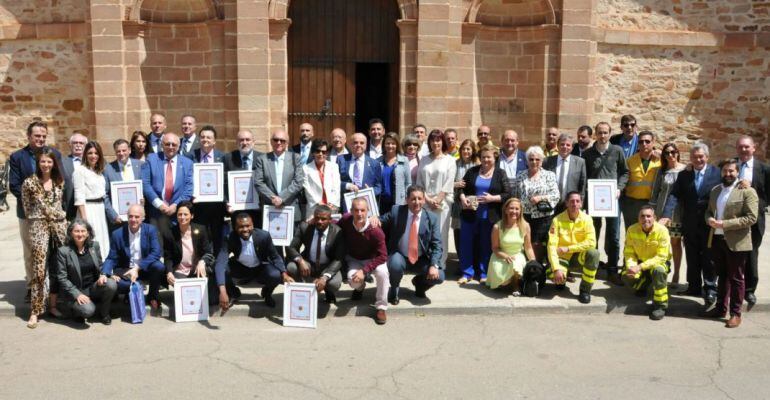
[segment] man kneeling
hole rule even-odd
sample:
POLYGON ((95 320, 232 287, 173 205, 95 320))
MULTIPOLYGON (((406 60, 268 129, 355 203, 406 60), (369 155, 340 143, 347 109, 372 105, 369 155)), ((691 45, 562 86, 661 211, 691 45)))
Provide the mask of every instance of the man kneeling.
POLYGON ((235 216, 235 231, 231 232, 227 240, 226 247, 222 249, 216 263, 215 271, 217 284, 219 288, 219 299, 222 312, 228 310, 241 295, 240 289, 235 285, 233 278, 247 281, 254 280, 264 285, 261 294, 267 306, 273 308, 277 305, 271 296, 276 286, 282 282, 294 282, 287 272, 282 259, 279 255, 268 232, 254 227, 251 216, 247 213, 241 212, 235 216))
POLYGON ((579 301, 584 304, 590 303, 591 298, 590 293, 594 282, 599 260, 599 253, 596 247, 596 237, 592 218, 581 210, 582 204, 582 195, 574 190, 566 195, 567 210, 556 216, 553 221, 549 233, 549 239, 547 248, 549 265, 546 276, 554 282, 559 290, 565 287, 568 273, 570 269, 582 268, 582 279, 580 285, 579 301))
POLYGON ((336 303, 336 293, 339 289, 342 281, 340 272, 341 262, 345 255, 346 250, 340 227, 331 223, 331 207, 321 204, 316 207, 313 214, 314 225, 309 225, 305 222, 301 223, 298 231, 294 236, 290 246, 286 248, 287 258, 287 272, 296 280, 314 283, 319 293, 324 291, 326 303, 336 303), (304 249, 300 251, 304 245, 304 249))
POLYGON ((645 204, 640 210, 638 216, 638 223, 632 225, 628 228, 625 239, 623 280, 642 296, 646 296, 648 287, 652 284, 653 290, 653 309, 650 315, 651 320, 660 320, 665 316, 668 298, 667 289, 667 277, 669 270, 667 262, 671 259, 670 244, 670 236, 667 228, 655 221, 654 207, 645 204))

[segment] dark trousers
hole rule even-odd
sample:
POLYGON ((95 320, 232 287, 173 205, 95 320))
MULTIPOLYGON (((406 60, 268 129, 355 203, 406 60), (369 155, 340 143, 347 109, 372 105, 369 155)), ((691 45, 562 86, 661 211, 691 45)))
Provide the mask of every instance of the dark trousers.
POLYGON ((279 269, 268 263, 264 263, 254 268, 249 268, 238 262, 236 258, 231 257, 228 262, 228 266, 225 272, 225 285, 229 297, 239 297, 240 290, 236 287, 233 278, 246 283, 252 280, 264 285, 264 290, 263 294, 267 296, 271 295, 277 285, 282 282, 281 273, 279 269))
POLYGON ((118 286, 116 282, 109 277, 104 285, 100 286, 95 283, 89 287, 81 290, 81 292, 90 298, 91 302, 86 304, 80 304, 74 299, 69 299, 70 303, 70 308, 74 316, 86 318, 92 317, 97 312, 97 300, 98 302, 98 309, 100 317, 105 317, 109 315, 111 303, 113 298, 117 292, 118 286))
MULTIPOLYGON (((300 276, 298 265, 293 261, 286 264, 287 271, 292 278, 298 282, 313 283, 314 280, 321 277, 324 269, 328 265, 320 265, 318 270, 311 266, 311 272, 309 276, 304 278, 300 276)), ((338 271, 326 282, 325 291, 333 294, 337 292, 341 286, 342 281, 342 277, 339 271, 338 271)))
POLYGON ((714 268, 714 264, 709 250, 707 247, 709 229, 704 226, 701 230, 697 228, 691 231, 685 232, 683 239, 687 264, 687 272, 688 290, 702 293, 704 297, 714 296, 717 290, 716 283, 716 274, 714 268))
POLYGON ((762 242, 764 232, 761 232, 758 227, 758 223, 751 226, 751 233, 753 249, 749 254, 745 270, 745 286, 746 284, 745 293, 754 293, 758 284, 758 252, 762 242))
MULTIPOLYGON (((156 227, 158 233, 158 237, 161 248, 164 248, 163 242, 163 238, 167 236, 171 238, 171 230, 172 224, 175 224, 175 220, 164 214, 161 214, 150 217, 149 223, 155 227, 156 227)), ((161 212, 155 210, 159 213, 161 212)))
POLYGON ((209 237, 212 243, 215 256, 219 254, 223 241, 223 233, 225 212, 224 203, 198 203, 194 205, 194 222, 204 225, 207 228, 209 237))
MULTIPOLYGON (((165 267, 159 260, 154 263, 150 264, 146 270, 139 270, 138 279, 149 283, 148 294, 146 300, 149 301, 154 300, 159 301, 159 290, 162 279, 165 273, 165 267)), ((128 279, 122 276, 128 271, 128 268, 116 268, 112 273, 122 278, 120 282, 118 282, 118 293, 128 294, 131 283, 128 279)))
POLYGON ((743 303, 745 287, 744 274, 747 259, 750 252, 735 252, 730 250, 722 235, 713 235, 711 251, 719 278, 717 309, 723 312, 729 311, 731 316, 741 316, 741 307, 743 303))
POLYGON ((416 271, 415 285, 419 287, 425 289, 426 291, 435 285, 443 283, 445 276, 445 270, 439 269, 439 277, 435 280, 431 280, 427 279, 428 271, 431 265, 428 258, 424 256, 419 257, 416 263, 411 264, 407 258, 397 251, 389 256, 387 265, 389 270, 390 290, 389 297, 397 296, 399 291, 399 286, 404 274, 407 269, 412 269, 416 271))
MULTIPOLYGON (((608 274, 613 274, 618 272, 618 264, 620 253, 620 217, 604 217, 607 223, 606 225, 604 249, 607 255, 608 259, 606 266, 608 274)), ((593 220, 597 242, 597 250, 599 247, 599 239, 602 226, 602 217, 595 217, 593 220)))

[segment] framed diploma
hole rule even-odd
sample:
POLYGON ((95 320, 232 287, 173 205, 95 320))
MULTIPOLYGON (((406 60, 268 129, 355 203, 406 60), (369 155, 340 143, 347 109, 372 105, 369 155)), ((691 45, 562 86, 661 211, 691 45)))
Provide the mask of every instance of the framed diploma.
POLYGON ((228 174, 228 185, 229 203, 233 210, 249 210, 258 208, 258 197, 254 183, 253 175, 253 171, 230 171, 228 174))
POLYGON ((588 214, 593 217, 619 217, 618 201, 616 196, 617 190, 617 181, 610 179, 588 179, 588 214))
POLYGON ((366 188, 355 192, 348 192, 344 194, 344 199, 346 207, 346 210, 350 211, 353 199, 357 198, 362 197, 366 198, 369 206, 369 217, 374 216, 380 216, 379 212, 377 199, 374 192, 374 188, 366 188))
POLYGON ((269 233, 275 246, 289 246, 293 238, 294 220, 294 216, 295 210, 293 206, 289 206, 278 208, 267 205, 263 207, 263 225, 262 229, 269 233))
POLYGON ((284 285, 283 324, 286 327, 317 328, 317 291, 314 283, 288 283, 284 285))
POLYGON ((127 213, 130 206, 135 204, 139 204, 143 198, 142 180, 134 180, 130 181, 111 182, 111 197, 110 197, 114 209, 123 221, 127 221, 127 213))
POLYGON ((193 194, 195 203, 210 202, 224 202, 223 163, 195 163, 193 166, 193 194))
POLYGON ((208 320, 209 316, 207 285, 208 278, 188 278, 186 279, 176 279, 174 286, 175 314, 175 321, 180 322, 201 321, 208 320))

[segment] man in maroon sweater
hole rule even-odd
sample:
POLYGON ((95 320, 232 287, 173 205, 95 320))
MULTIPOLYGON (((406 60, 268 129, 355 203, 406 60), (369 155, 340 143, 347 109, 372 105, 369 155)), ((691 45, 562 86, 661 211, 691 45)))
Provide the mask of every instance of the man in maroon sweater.
POLYGON ((385 236, 381 228, 371 226, 368 217, 368 202, 363 198, 357 198, 352 201, 350 213, 345 215, 338 223, 344 236, 347 249, 346 261, 348 266, 347 276, 349 284, 354 290, 351 300, 361 300, 366 283, 365 275, 372 272, 375 276, 377 288, 375 305, 377 310, 374 321, 379 325, 386 324, 387 296, 390 285, 387 264, 388 257, 385 236))

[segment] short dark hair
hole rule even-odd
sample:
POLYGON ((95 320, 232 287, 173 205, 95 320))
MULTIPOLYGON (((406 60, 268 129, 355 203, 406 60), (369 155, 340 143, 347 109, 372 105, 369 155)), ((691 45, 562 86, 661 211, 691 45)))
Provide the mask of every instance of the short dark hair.
POLYGON ((210 131, 214 134, 214 138, 218 137, 217 136, 217 133, 213 125, 205 125, 199 130, 199 134, 204 131, 210 131))
POLYGON ((183 207, 187 208, 189 210, 190 214, 191 214, 195 213, 193 212, 194 206, 192 202, 188 200, 186 200, 177 204, 177 213, 179 209, 183 207))
POLYGON ((603 125, 608 127, 610 135, 612 132, 612 126, 607 122, 603 121, 598 123, 597 123, 594 128, 594 130, 598 131, 599 127, 599 126, 603 125))
POLYGON ((42 121, 34 121, 28 125, 27 130, 27 136, 31 136, 33 128, 38 127, 45 129, 47 131, 48 128, 46 123, 42 121))
POLYGON ((632 115, 628 114, 622 116, 620 122, 621 126, 627 123, 633 122, 636 123, 637 121, 635 117, 632 115))
POLYGON ((571 191, 566 194, 565 199, 566 200, 570 199, 573 195, 577 195, 579 197, 582 202, 583 198, 583 194, 578 191, 571 191))
POLYGON ((321 147, 326 147, 328 152, 329 148, 329 144, 328 143, 325 139, 321 138, 317 138, 319 139, 314 139, 311 143, 311 154, 313 154, 317 152, 321 147))
POLYGON ((425 195, 425 189, 423 186, 416 184, 412 184, 414 185, 410 185, 407 189, 406 196, 408 199, 412 193, 415 192, 421 192, 425 195))
MULTIPOLYGON (((429 144, 431 142, 436 138, 440 138, 442 143, 442 152, 446 152, 448 149, 448 145, 445 134, 439 129, 432 129, 428 136, 426 140, 429 144)), ((430 150, 430 145, 428 145, 428 149, 430 150)))
POLYGON ((640 139, 643 136, 650 136, 654 142, 655 139, 655 136, 653 132, 646 130, 645 130, 637 134, 640 139))
POLYGON ((385 125, 382 119, 378 118, 373 118, 369 120, 368 123, 369 128, 371 128, 374 124, 378 124, 382 125, 383 129, 385 128, 385 125))
POLYGON ((418 123, 413 126, 412 131, 416 130, 415 129, 420 127, 426 130, 427 132, 427 128, 424 124, 418 123))
POLYGON ((146 133, 140 130, 138 130, 133 132, 130 141, 130 149, 132 158, 139 159, 143 156, 149 155, 151 151, 151 146, 148 138, 146 133), (136 141, 140 138, 145 139, 145 146, 143 154, 136 153, 135 146, 136 141))
POLYGON ((581 125, 577 130, 578 135, 580 132, 587 131, 589 136, 592 136, 593 134, 593 128, 587 125, 581 125))
POLYGON ((113 149, 115 149, 120 145, 124 144, 129 146, 129 151, 130 149, 130 143, 125 139, 121 138, 114 141, 112 147, 113 145, 113 149))
POLYGON ((316 206, 313 213, 315 214, 318 213, 326 213, 331 214, 332 212, 332 208, 325 204, 320 204, 316 206))
POLYGON ((79 218, 75 218, 67 227, 65 244, 73 248, 75 247, 74 239, 72 235, 72 230, 73 232, 75 226, 78 225, 85 227, 88 233, 88 237, 84 244, 84 248, 88 249, 92 247, 94 240, 94 231, 92 227, 86 220, 79 218))
POLYGON ((737 159, 731 158, 726 158, 719 162, 718 167, 719 165, 720 171, 726 165, 730 165, 730 164, 738 166, 737 165, 738 163, 737 159))
POLYGON ((639 213, 640 215, 642 211, 647 210, 647 209, 652 210, 654 216, 655 214, 655 208, 649 204, 645 204, 639 209, 639 213))
POLYGON ((251 215, 248 213, 243 211, 238 213, 235 216, 235 221, 245 220, 249 219, 248 220, 253 222, 252 219, 251 215))

